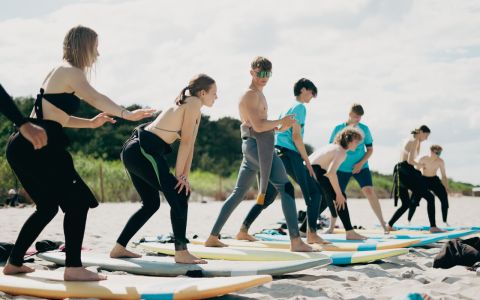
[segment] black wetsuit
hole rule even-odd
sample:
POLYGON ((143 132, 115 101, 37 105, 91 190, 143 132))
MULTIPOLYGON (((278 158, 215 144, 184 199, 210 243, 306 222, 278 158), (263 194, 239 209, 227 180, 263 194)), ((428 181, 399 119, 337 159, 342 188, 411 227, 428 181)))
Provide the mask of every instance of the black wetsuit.
MULTIPOLYGON (((345 202, 345 208, 337 211, 334 204, 334 200, 336 199, 336 194, 333 187, 330 182, 329 178, 325 176, 326 172, 321 166, 314 164, 312 167, 315 173, 318 182, 321 188, 323 195, 323 200, 320 209, 319 216, 328 206, 331 213, 332 217, 336 218, 338 214, 338 216, 341 220, 346 231, 353 229, 350 218, 347 202, 345 202)), ((342 192, 342 193, 346 200, 346 194, 342 192)))
POLYGON ((7 147, 6 155, 9 163, 21 183, 36 205, 36 211, 27 219, 20 232, 9 259, 10 264, 21 266, 26 251, 45 227, 56 215, 59 207, 64 211, 65 215, 63 224, 65 237, 66 251, 66 267, 81 267, 81 247, 83 240, 88 209, 98 206, 96 198, 75 170, 72 157, 66 149, 68 143, 68 139, 64 132, 62 125, 54 121, 43 119, 42 99, 44 99, 70 115, 78 109, 80 99, 71 93, 45 94, 42 88, 35 102, 35 110, 37 119, 29 119, 29 121, 45 129, 48 137, 48 145, 36 151, 30 142, 17 132, 10 137, 7 147))
MULTIPOLYGON (((438 176, 426 177, 428 176, 422 176, 427 185, 427 189, 433 192, 439 199, 441 203, 442 216, 443 222, 447 222, 448 209, 449 207, 448 194, 443 184, 438 176)), ((410 210, 409 208, 408 218, 409 222, 412 219, 419 202, 422 199, 417 196, 415 199, 412 195, 410 210)))
POLYGON ((426 182, 421 173, 406 161, 396 164, 396 170, 399 181, 397 188, 402 203, 400 209, 399 207, 388 223, 392 228, 395 223, 410 207, 412 205, 408 190, 412 190, 412 198, 418 199, 425 198, 427 201, 427 211, 430 224, 431 227, 436 227, 435 216, 435 207, 433 194, 428 191, 426 182))
POLYGON ((28 121, 21 113, 15 105, 15 104, 12 99, 5 90, 0 83, 0 112, 2 113, 11 121, 18 127, 19 127, 28 121))
POLYGON ((132 181, 142 200, 142 206, 128 221, 116 242, 125 247, 133 236, 148 220, 160 207, 160 199, 159 192, 163 192, 164 195, 171 208, 170 213, 171 220, 175 241, 175 250, 185 250, 187 247, 186 231, 188 210, 188 199, 190 195, 186 195, 183 189, 179 194, 175 187, 178 182, 175 176, 170 173, 170 169, 166 161, 165 155, 172 151, 170 146, 154 133, 144 130, 148 124, 144 124, 135 128, 132 135, 125 143, 121 154, 121 158, 130 176, 132 181))

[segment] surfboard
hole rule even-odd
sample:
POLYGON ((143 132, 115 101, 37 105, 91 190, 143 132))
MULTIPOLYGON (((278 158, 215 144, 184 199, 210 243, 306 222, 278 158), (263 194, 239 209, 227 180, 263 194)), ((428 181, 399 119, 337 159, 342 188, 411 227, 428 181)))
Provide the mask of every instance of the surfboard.
MULTIPOLYGON (((293 252, 284 249, 280 249, 245 247, 227 247, 221 248, 211 247, 207 247, 200 245, 189 245, 189 251, 193 254, 202 258, 226 260, 238 260, 243 261, 248 260, 252 261, 259 260, 296 260, 309 259, 321 257, 328 257, 332 259, 332 264, 341 265, 357 263, 365 263, 386 258, 400 255, 408 253, 408 249, 401 248, 384 250, 351 252, 343 251, 299 252, 293 252)), ((156 253, 160 253, 170 255, 174 255, 175 252, 173 244, 151 243, 141 243, 140 246, 145 249, 156 253)))
MULTIPOLYGON (((445 239, 450 239, 457 238, 470 235, 479 232, 478 230, 463 230, 459 231, 451 231, 443 233, 429 234, 410 234, 406 235, 398 234, 390 234, 386 235, 382 234, 362 234, 369 238, 366 240, 346 240, 345 234, 320 234, 321 237, 326 240, 335 243, 368 243, 385 241, 389 241, 403 239, 434 239, 438 241, 445 239)), ((267 241, 278 241, 289 242, 289 236, 285 235, 257 234, 253 235, 259 239, 267 241)))
MULTIPOLYGON (((82 262, 84 266, 98 266, 103 269, 111 271, 125 271, 133 274, 157 276, 177 276, 181 275, 195 277, 205 277, 253 275, 282 275, 288 273, 296 272, 315 267, 328 265, 332 262, 328 257, 298 261, 281 261, 261 262, 257 261, 253 262, 227 261, 211 260, 206 264, 183 264, 175 263, 172 257, 146 256, 139 258, 127 258, 121 259, 108 257, 108 254, 90 253, 82 253, 82 262)), ((46 252, 37 255, 43 259, 61 265, 65 264, 65 252, 46 252)))
MULTIPOLYGON (((429 231, 430 227, 431 226, 413 225, 393 225, 394 229, 399 230, 421 231, 429 231)), ((480 226, 451 226, 443 227, 439 226, 440 229, 449 231, 464 230, 480 230, 480 226)))
MULTIPOLYGON (((336 243, 320 245, 318 244, 309 244, 316 249, 324 251, 365 251, 380 250, 401 248, 405 248, 420 242, 420 239, 398 239, 400 240, 380 241, 376 240, 364 243, 336 243)), ((222 242, 230 246, 237 247, 271 248, 278 249, 290 249, 290 243, 284 241, 280 242, 272 241, 263 241, 261 240, 252 242, 232 239, 221 239, 222 242)), ((189 242, 193 244, 204 245, 205 240, 197 239, 193 239, 189 242)))
MULTIPOLYGON (((441 233, 432 233, 428 231, 402 230, 392 231, 388 234, 384 234, 383 230, 373 229, 368 230, 356 230, 356 232, 363 235, 373 239, 401 239, 424 238, 430 238, 435 236, 442 235, 446 236, 446 238, 455 238, 476 233, 480 231, 479 229, 469 229, 449 231, 441 233)), ((345 231, 342 229, 336 229, 334 234, 345 234, 345 231)), ((330 236, 328 233, 324 236, 330 236)))
POLYGON ((0 291, 13 295, 24 295, 51 299, 80 298, 121 299, 203 299, 223 295, 270 282, 273 278, 268 275, 261 275, 230 277, 202 278, 171 278, 130 275, 109 275, 107 280, 95 282, 68 282, 63 280, 63 272, 37 270, 33 273, 4 276, 0 274, 0 291))

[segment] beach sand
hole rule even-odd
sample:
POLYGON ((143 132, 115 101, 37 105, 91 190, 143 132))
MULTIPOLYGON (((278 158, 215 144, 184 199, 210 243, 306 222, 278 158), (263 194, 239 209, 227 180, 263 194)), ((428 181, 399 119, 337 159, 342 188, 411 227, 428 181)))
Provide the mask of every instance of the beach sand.
MULTIPOLYGON (((463 267, 457 267, 446 270, 432 268, 433 258, 440 250, 439 246, 428 249, 417 249, 409 254, 370 264, 341 267, 333 266, 311 269, 277 278, 271 283, 258 287, 225 296, 218 299, 389 299, 396 298, 400 299, 409 293, 414 292, 426 293, 434 299, 480 299, 480 277, 463 267)), ((88 214, 84 246, 107 255, 127 220, 139 207, 141 203, 103 203, 88 214)), ((206 203, 192 202, 189 207, 188 238, 195 234, 206 238, 222 206, 222 202, 208 201, 206 203)), ((450 199, 449 222, 451 226, 479 225, 480 198, 462 197, 450 199)), ((0 209, 0 242, 14 242, 23 223, 33 211, 33 206, 21 209, 15 208, 0 209)), ((144 236, 153 236, 171 232, 168 203, 162 202, 160 209, 132 240, 138 239, 144 236)), ((349 199, 348 202, 353 224, 373 228, 378 222, 366 199, 349 199)), ((252 232, 277 226, 276 222, 283 217, 279 198, 259 218, 252 226, 252 232)), ((254 201, 243 201, 232 215, 222 231, 222 236, 234 235, 254 201)), ((39 239, 63 240, 63 214, 59 213, 41 234, 39 239)), ((416 212, 412 224, 427 224, 426 202, 422 201, 421 206, 416 212)), ((387 221, 394 212, 393 200, 386 199, 381 201, 384 216, 387 221)), ((38 259, 31 265, 39 269, 53 266, 49 263, 38 259)), ((0 293, 0 298, 13 299, 38 299, 30 297, 14 297, 0 293)), ((437 200, 437 223, 441 226, 440 206, 437 200)), ((302 199, 297 199, 297 209, 306 209, 302 199)), ((398 223, 406 223, 406 213, 398 223)))

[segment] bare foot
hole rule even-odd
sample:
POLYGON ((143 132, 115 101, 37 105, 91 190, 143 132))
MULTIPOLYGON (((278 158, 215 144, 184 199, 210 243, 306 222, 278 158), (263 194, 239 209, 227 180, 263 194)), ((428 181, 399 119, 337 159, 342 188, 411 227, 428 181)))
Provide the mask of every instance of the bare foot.
POLYGON ((439 233, 446 232, 446 231, 441 229, 437 227, 430 227, 430 232, 433 233, 439 233))
POLYGON ((321 244, 319 245, 327 244, 331 244, 331 242, 329 242, 321 238, 318 234, 309 232, 307 235, 307 243, 310 244, 321 244))
POLYGON ((392 227, 393 226, 387 225, 386 228, 389 232, 394 231, 395 231, 397 230, 392 227))
POLYGON ((208 239, 205 242, 205 246, 208 247, 228 247, 228 245, 224 243, 223 244, 217 236, 210 235, 208 239))
POLYGON ((384 231, 384 234, 389 234, 390 232, 390 226, 389 226, 384 222, 382 222, 382 225, 381 225, 384 231))
POLYGON ((110 257, 113 258, 138 258, 142 257, 142 255, 135 253, 131 252, 121 245, 117 243, 111 251, 110 253, 110 257))
POLYGON ((193 255, 187 250, 183 250, 181 251, 176 251, 175 254, 175 261, 176 263, 187 264, 205 264, 208 262, 193 255))
POLYGON ((346 239, 349 240, 365 240, 368 238, 364 236, 357 233, 353 230, 350 230, 346 232, 346 239))
POLYGON ((30 273, 35 271, 34 269, 24 265, 20 266, 16 266, 9 263, 7 263, 4 268, 2 272, 6 275, 11 275, 23 273, 30 273))
POLYGON ((254 241, 259 241, 255 237, 249 234, 247 233, 249 232, 241 231, 241 230, 237 233, 236 238, 238 240, 245 240, 253 242, 254 241))
POLYGON ((319 251, 315 249, 303 242, 299 236, 298 238, 291 239, 291 244, 290 251, 295 252, 316 252, 319 251))
POLYGON ((64 280, 67 281, 97 281, 106 280, 108 276, 94 272, 88 270, 83 267, 68 267, 65 269, 64 276, 64 280))
POLYGON ((330 228, 328 229, 323 233, 327 234, 331 234, 334 233, 334 228, 330 228))

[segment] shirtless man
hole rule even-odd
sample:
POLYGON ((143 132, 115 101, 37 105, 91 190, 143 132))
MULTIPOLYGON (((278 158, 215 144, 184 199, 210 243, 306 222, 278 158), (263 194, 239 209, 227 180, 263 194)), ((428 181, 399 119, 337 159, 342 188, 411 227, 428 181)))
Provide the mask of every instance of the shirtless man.
MULTIPOLYGON (((363 135, 359 130, 353 127, 346 127, 336 134, 332 141, 332 143, 316 151, 309 156, 309 159, 314 171, 318 182, 323 190, 324 200, 327 204, 333 202, 346 231, 346 240, 363 240, 367 238, 355 232, 351 223, 345 194, 342 190, 338 179, 337 172, 339 167, 345 160, 347 156, 347 150, 351 151, 356 149, 363 139, 363 135)), ((328 206, 325 205, 321 207, 324 209, 328 206)))
MULTIPOLYGON (((432 145, 430 148, 431 151, 430 156, 425 156, 420 159, 419 162, 423 177, 426 182, 428 190, 432 191, 439 199, 441 203, 442 217, 444 223, 448 227, 447 220, 448 210, 449 206, 448 199, 448 179, 446 175, 444 160, 440 158, 443 148, 438 145, 432 145), (439 169, 442 177, 441 181, 437 174, 439 169)), ((412 197, 411 206, 409 210, 408 221, 410 222, 421 198, 416 197, 412 197)))
POLYGON ((288 129, 296 122, 292 115, 288 115, 278 120, 268 120, 268 107, 263 90, 272 74, 272 63, 264 57, 256 57, 252 63, 250 72, 252 79, 250 87, 241 98, 239 105, 240 116, 242 121, 242 148, 243 158, 240 168, 235 188, 224 204, 217 219, 205 246, 210 247, 223 247, 228 246, 220 241, 220 231, 233 211, 244 198, 246 193, 254 182, 257 174, 260 170, 261 187, 257 203, 264 204, 266 185, 261 183, 265 177, 276 188, 281 196, 282 207, 288 227, 291 243, 291 251, 308 252, 315 251, 301 240, 298 227, 293 185, 289 181, 283 163, 274 151, 274 131, 279 130, 283 131, 288 129), (260 145, 265 145, 265 139, 271 140, 271 144, 267 147, 260 145), (271 161, 271 165, 265 166, 265 161, 271 161))

